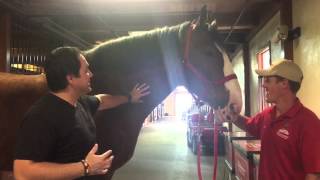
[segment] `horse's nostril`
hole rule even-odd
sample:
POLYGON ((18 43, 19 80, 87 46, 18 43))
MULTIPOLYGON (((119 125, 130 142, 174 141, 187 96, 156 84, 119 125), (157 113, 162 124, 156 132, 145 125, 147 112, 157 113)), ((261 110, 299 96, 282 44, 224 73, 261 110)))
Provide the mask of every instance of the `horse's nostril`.
POLYGON ((227 120, 231 120, 231 117, 228 115, 226 116, 227 120))

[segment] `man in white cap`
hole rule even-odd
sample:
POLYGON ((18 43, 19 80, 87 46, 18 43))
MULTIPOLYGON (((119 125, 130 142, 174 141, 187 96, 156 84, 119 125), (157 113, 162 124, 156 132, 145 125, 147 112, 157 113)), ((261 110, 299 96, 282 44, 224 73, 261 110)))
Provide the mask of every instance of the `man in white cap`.
POLYGON ((263 86, 266 91, 266 101, 273 104, 272 107, 266 109, 251 118, 233 114, 226 115, 221 112, 215 112, 222 121, 231 121, 242 129, 261 139, 261 151, 259 173, 259 180, 313 180, 320 179, 319 172, 320 174, 320 122, 316 115, 310 110, 302 105, 296 94, 300 87, 303 78, 303 74, 300 68, 290 60, 282 60, 274 64, 269 68, 265 70, 255 70, 259 76, 264 78, 263 86))

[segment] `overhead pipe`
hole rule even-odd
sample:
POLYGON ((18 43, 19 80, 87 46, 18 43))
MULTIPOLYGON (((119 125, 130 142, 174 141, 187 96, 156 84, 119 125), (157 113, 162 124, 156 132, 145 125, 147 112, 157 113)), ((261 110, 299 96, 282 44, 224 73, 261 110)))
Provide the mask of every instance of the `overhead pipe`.
MULTIPOLYGON (((66 29, 60 25, 52 21, 51 19, 47 18, 32 18, 31 20, 35 22, 41 23, 43 27, 70 41, 76 45, 82 48, 87 48, 88 46, 92 46, 92 44, 87 42, 80 37, 66 29)), ((28 13, 24 10, 18 7, 12 3, 8 2, 4 0, 0 0, 0 4, 1 4, 12 10, 17 13, 23 16, 28 15, 28 13)))
POLYGON ((92 44, 84 40, 80 37, 77 35, 66 29, 62 26, 56 23, 50 19, 48 18, 33 18, 33 21, 43 24, 41 25, 48 30, 49 30, 66 39, 78 46, 82 48, 87 48, 90 46, 92 46, 92 44))
POLYGON ((5 0, 0 0, 0 4, 1 4, 10 9, 11 10, 12 10, 17 13, 21 15, 27 15, 27 13, 23 10, 12 4, 14 3, 10 2, 9 2, 5 0))
POLYGON ((228 34, 226 38, 224 39, 224 43, 226 43, 230 37, 234 30, 234 28, 238 23, 240 20, 246 9, 249 5, 251 3, 248 3, 248 0, 245 2, 245 4, 241 10, 239 15, 234 23, 231 27, 231 29, 228 34))

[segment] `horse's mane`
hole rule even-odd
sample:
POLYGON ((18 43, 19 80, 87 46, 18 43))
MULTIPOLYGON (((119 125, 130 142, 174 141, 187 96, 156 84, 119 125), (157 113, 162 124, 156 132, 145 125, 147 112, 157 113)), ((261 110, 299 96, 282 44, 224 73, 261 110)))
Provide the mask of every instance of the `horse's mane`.
POLYGON ((152 68, 145 66, 150 61, 154 61, 149 63, 153 66, 156 64, 161 65, 163 57, 163 52, 167 50, 163 49, 171 47, 163 47, 163 43, 160 41, 166 41, 169 39, 176 41, 176 45, 180 46, 182 37, 190 22, 186 22, 175 26, 158 28, 140 34, 127 36, 114 39, 105 42, 95 47, 84 52, 84 53, 95 72, 104 71, 122 70, 126 72, 133 70, 137 67, 143 63, 144 65, 145 68, 152 68), (128 69, 126 68, 131 67, 128 69))

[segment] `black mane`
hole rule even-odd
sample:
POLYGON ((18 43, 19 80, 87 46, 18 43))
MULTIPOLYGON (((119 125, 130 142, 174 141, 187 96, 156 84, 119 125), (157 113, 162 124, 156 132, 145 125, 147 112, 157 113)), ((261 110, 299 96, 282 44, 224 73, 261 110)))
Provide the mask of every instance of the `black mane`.
MULTIPOLYGON (((143 68, 149 68, 154 69, 156 64, 158 66, 156 67, 163 66, 163 60, 164 56, 167 56, 168 52, 172 46, 173 40, 176 44, 176 48, 181 46, 181 40, 185 30, 189 26, 190 22, 186 22, 179 25, 169 27, 157 28, 153 30, 137 35, 126 36, 111 40, 105 42, 85 52, 85 54, 90 63, 90 67, 96 72, 100 72, 109 71, 116 74, 120 72, 124 74, 129 74, 136 73, 136 69, 141 69, 141 65, 143 64, 143 68)), ((181 49, 178 50, 179 55, 174 57, 181 59, 181 49)))

